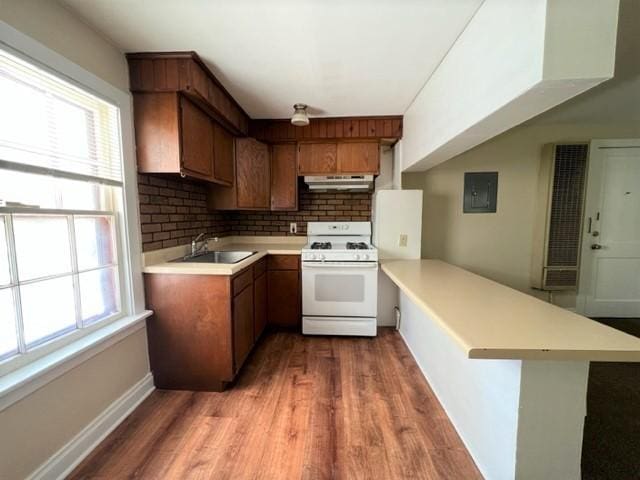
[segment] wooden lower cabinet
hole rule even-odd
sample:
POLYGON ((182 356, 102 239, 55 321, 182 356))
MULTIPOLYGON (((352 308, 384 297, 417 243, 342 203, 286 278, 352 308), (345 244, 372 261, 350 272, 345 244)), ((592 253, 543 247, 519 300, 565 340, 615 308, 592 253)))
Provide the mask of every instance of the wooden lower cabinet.
POLYGON ((300 256, 294 255, 275 255, 268 258, 267 269, 268 300, 267 311, 267 320, 270 325, 291 328, 300 328, 301 322, 300 256))
POLYGON ((300 299, 300 257, 296 255, 276 255, 261 259, 233 276, 215 275, 144 274, 146 304, 155 314, 147 320, 150 363, 156 387, 161 389, 207 391, 222 391, 228 383, 232 382, 268 324, 286 327, 299 327, 301 322, 300 299))
POLYGON ((243 290, 234 296, 232 308, 233 328, 234 369, 234 373, 238 371, 254 345, 254 288, 253 283, 244 288, 243 290))
POLYGON ((231 303, 232 299, 230 276, 209 275, 144 274, 146 302, 147 307, 155 312, 147 321, 150 362, 156 388, 160 389, 222 391, 225 383, 233 380, 235 374, 233 333, 231 318, 231 303))
POLYGON ((254 280, 254 340, 257 341, 263 333, 267 323, 267 275, 264 271, 254 280))
POLYGON ((215 275, 144 274, 146 304, 155 314, 147 320, 150 361, 156 387, 162 389, 208 391, 222 391, 227 383, 232 382, 253 347, 255 341, 254 324, 254 294, 253 265, 233 276, 215 275))

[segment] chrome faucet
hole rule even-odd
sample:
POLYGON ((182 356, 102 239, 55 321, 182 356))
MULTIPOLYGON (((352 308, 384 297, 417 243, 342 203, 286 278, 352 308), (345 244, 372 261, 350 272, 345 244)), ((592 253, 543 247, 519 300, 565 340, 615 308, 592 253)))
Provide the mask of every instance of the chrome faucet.
POLYGON ((207 238, 203 241, 202 245, 198 246, 198 244, 205 235, 205 233, 201 233, 198 235, 192 240, 191 245, 191 256, 196 256, 203 248, 206 253, 208 251, 207 238))

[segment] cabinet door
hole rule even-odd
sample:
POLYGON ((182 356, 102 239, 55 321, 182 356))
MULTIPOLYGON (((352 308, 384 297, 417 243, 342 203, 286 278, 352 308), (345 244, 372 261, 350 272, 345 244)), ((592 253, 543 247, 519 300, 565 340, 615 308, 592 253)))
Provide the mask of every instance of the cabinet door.
POLYGON ((298 327, 301 323, 300 295, 299 286, 299 271, 295 270, 273 270, 267 272, 268 277, 267 281, 268 287, 268 323, 273 325, 287 327, 298 327))
POLYGON ((253 345, 254 333, 254 291, 252 286, 248 286, 233 298, 233 333, 234 361, 235 371, 239 370, 253 345))
POLYGON ((376 142, 346 142, 338 144, 337 156, 338 162, 338 172, 347 174, 351 173, 356 174, 379 174, 379 144, 376 142))
POLYGON ((266 273, 263 273, 255 279, 254 286, 254 342, 261 336, 267 323, 267 277, 266 273))
POLYGON ((209 180, 213 179, 213 133, 211 127, 210 119, 207 114, 190 101, 181 96, 180 100, 182 160, 182 168, 186 173, 196 177, 209 180))
POLYGON ((218 124, 212 120, 213 137, 214 173, 215 180, 230 185, 233 183, 234 175, 234 137, 218 124))
POLYGON ((238 208, 259 209, 269 209, 270 205, 270 159, 269 146, 252 138, 237 138, 236 143, 236 174, 237 204, 238 208))
POLYGON ((271 210, 297 210, 297 185, 296 144, 277 144, 272 146, 271 169, 271 210))
POLYGON ((337 172, 337 143, 325 142, 327 143, 301 143, 298 147, 298 175, 325 175, 337 172))

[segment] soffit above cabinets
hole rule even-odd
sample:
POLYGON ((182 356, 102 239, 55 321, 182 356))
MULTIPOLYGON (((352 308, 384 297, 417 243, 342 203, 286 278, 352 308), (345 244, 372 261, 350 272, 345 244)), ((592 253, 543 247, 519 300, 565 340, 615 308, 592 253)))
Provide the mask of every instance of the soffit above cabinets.
POLYGON ((323 117, 403 114, 481 4, 483 0, 357 0, 331 1, 299 0, 244 1, 230 0, 194 0, 179 2, 171 0, 59 0, 126 52, 155 51, 196 51, 224 86, 252 118, 285 118, 291 116, 293 101, 303 101, 309 105, 311 117, 323 117))

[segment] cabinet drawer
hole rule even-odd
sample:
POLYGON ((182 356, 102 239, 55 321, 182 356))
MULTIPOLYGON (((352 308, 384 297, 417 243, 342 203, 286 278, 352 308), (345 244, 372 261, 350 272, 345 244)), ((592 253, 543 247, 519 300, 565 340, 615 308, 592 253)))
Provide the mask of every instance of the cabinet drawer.
POLYGON ((255 263, 253 268, 254 270, 254 278, 258 278, 260 276, 266 271, 267 263, 266 259, 262 259, 255 263))
POLYGON ((253 283, 253 268, 248 268, 241 273, 236 276, 232 279, 232 290, 234 296, 238 295, 242 290, 253 283))
POLYGON ((300 256, 296 255, 270 255, 268 258, 268 270, 299 270, 300 256))

